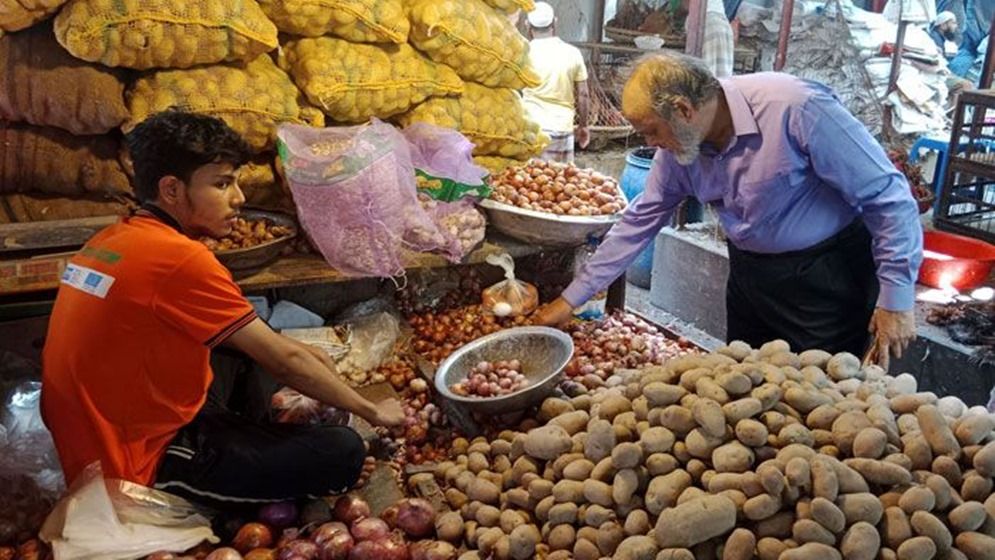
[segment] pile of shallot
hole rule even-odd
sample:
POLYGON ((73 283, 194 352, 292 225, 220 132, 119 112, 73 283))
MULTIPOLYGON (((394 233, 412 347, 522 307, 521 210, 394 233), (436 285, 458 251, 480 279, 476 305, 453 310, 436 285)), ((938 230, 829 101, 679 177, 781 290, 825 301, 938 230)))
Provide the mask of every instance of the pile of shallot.
POLYGON ((625 201, 615 180, 590 169, 581 169, 572 164, 533 160, 522 166, 510 167, 490 179, 493 189, 491 197, 495 201, 516 206, 525 209, 574 216, 613 215, 625 209, 625 201))
POLYGON ((506 328, 527 324, 527 317, 521 316, 513 318, 499 318, 485 311, 478 304, 435 313, 431 312, 412 316, 408 320, 414 331, 413 350, 424 358, 438 364, 461 346, 485 335, 494 333, 506 328))
POLYGON ((574 340, 575 346, 574 356, 566 368, 566 374, 590 388, 600 386, 618 369, 636 369, 649 365, 659 365, 670 359, 696 351, 687 340, 676 340, 665 337, 657 328, 629 313, 617 312, 599 321, 575 322, 568 329, 574 340))
POLYGON ((489 397, 509 395, 522 389, 528 385, 528 380, 521 371, 522 367, 520 360, 514 359, 507 361, 499 361, 495 362, 481 361, 472 368, 466 379, 460 381, 450 386, 450 390, 457 395, 471 397, 489 397))

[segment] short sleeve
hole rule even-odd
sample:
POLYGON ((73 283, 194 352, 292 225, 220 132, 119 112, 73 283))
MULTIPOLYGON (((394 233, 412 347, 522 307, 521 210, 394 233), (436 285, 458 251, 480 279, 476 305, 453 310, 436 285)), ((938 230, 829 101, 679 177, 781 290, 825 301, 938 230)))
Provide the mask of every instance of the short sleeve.
POLYGON ((588 73, 583 55, 579 50, 575 50, 576 67, 574 75, 574 81, 577 82, 585 81, 589 78, 588 73))
POLYGON ((192 338, 212 348, 222 343, 232 334, 256 318, 254 310, 233 279, 230 272, 207 250, 197 252, 176 268, 169 278, 165 279, 159 289, 153 304, 153 310, 160 319, 171 326, 188 334, 192 338))

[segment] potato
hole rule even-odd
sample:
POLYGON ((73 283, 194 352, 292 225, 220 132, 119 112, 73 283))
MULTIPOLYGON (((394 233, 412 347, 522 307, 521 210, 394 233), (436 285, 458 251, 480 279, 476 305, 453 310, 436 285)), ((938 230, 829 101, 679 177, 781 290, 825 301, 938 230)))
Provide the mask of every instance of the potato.
POLYGON ((846 519, 842 510, 833 502, 821 497, 817 497, 812 500, 812 519, 833 533, 837 534, 842 532, 846 525, 846 519))
POLYGON ((612 487, 604 482, 593 480, 587 480, 583 482, 584 498, 588 503, 600 505, 606 507, 613 507, 612 492, 612 487))
POLYGON ((593 541, 578 537, 576 542, 574 543, 573 554, 574 560, 598 560, 601 556, 601 552, 593 541))
POLYGON ((813 496, 825 498, 830 501, 835 501, 838 495, 839 487, 838 479, 836 472, 831 463, 822 458, 817 457, 812 459, 810 464, 812 477, 813 496))
POLYGON ((783 396, 783 391, 779 385, 772 383, 767 383, 754 389, 751 393, 751 397, 757 399, 761 404, 762 410, 766 411, 770 410, 773 406, 781 400, 783 396))
POLYGON ((745 517, 750 520, 759 521, 770 518, 780 510, 782 505, 779 497, 766 494, 762 494, 748 499, 743 506, 743 512, 745 517))
POLYGON ((926 537, 932 540, 937 550, 941 552, 948 551, 951 547, 953 542, 953 538, 948 528, 935 516, 924 511, 916 511, 911 516, 910 523, 915 533, 920 536, 926 537))
POLYGON ((629 503, 639 486, 639 478, 635 470, 629 469, 624 469, 616 473, 612 487, 612 501, 616 504, 621 505, 629 503))
POLYGON ((993 487, 993 482, 991 478, 981 476, 975 472, 969 472, 964 477, 960 492, 960 496, 965 500, 972 501, 981 501, 986 499, 991 495, 993 487))
POLYGON ((695 393, 700 397, 712 400, 721 405, 730 401, 730 396, 721 386, 712 379, 708 377, 700 377, 695 384, 695 393))
POLYGON ((601 526, 607 522, 616 520, 616 516, 614 511, 605 507, 595 504, 586 507, 581 518, 582 518, 585 524, 591 527, 596 528, 601 526))
POLYGON ((660 514, 655 529, 655 537, 658 545, 662 548, 687 548, 724 534, 734 528, 736 521, 736 507, 732 501, 722 496, 710 496, 671 508, 667 508, 660 514))
POLYGON ((658 550, 654 540, 649 536, 629 536, 621 542, 612 557, 613 560, 655 560, 658 550))
POLYGON ((495 507, 490 505, 481 505, 476 511, 474 518, 481 526, 488 527, 494 527, 499 524, 500 520, 501 511, 495 507))
POLYGON ((575 524, 578 518, 578 506, 573 503, 561 503, 553 506, 549 509, 547 521, 551 527, 563 524, 575 524))
POLYGON ((598 528, 597 543, 599 549, 604 557, 614 553, 620 544, 626 537, 623 528, 616 522, 610 521, 603 524, 598 528))
POLYGON ((855 458, 853 459, 847 459, 843 462, 858 472, 870 483, 887 486, 893 486, 911 483, 911 473, 907 470, 898 465, 884 461, 877 461, 870 459, 855 458))
POLYGON ((652 527, 648 513, 642 509, 637 509, 630 512, 626 517, 623 527, 626 534, 630 536, 639 535, 644 535, 649 533, 652 527))
POLYGON ((926 537, 915 537, 902 542, 896 551, 898 560, 930 560, 935 556, 937 551, 936 546, 933 541, 926 537))
POLYGON ((784 446, 792 444, 799 444, 809 446, 813 446, 815 442, 813 433, 804 426, 798 423, 785 425, 778 433, 777 440, 777 445, 784 446))
POLYGON ((811 466, 807 459, 801 457, 797 457, 786 462, 785 473, 788 484, 797 488, 807 488, 812 485, 811 466))
POLYGON ((696 422, 702 431, 707 435, 711 437, 718 438, 724 436, 726 432, 726 418, 719 403, 709 398, 701 398, 696 401, 692 408, 692 413, 696 422))
POLYGON ((678 437, 683 437, 690 433, 697 425, 695 420, 691 411, 679 405, 672 405, 665 408, 661 414, 659 420, 660 425, 670 430, 678 437))
POLYGON ((685 389, 677 385, 673 385, 657 382, 646 385, 643 389, 643 394, 647 399, 652 408, 665 407, 679 402, 687 393, 685 389))
POLYGON ((810 543, 821 543, 831 546, 835 546, 836 538, 832 533, 817 522, 810 519, 801 519, 796 521, 792 528, 792 538, 801 544, 810 543))
POLYGON ((918 408, 915 413, 922 431, 935 455, 946 455, 956 458, 961 451, 961 447, 948 423, 937 407, 933 405, 925 405, 918 408))
POLYGON ((711 457, 712 462, 717 472, 744 472, 751 468, 755 458, 753 452, 747 447, 737 441, 720 446, 713 451, 711 457))
POLYGON ((974 456, 972 463, 976 471, 982 476, 990 478, 995 477, 995 440, 988 443, 978 452, 974 456))
POLYGON ((685 439, 684 443, 689 454, 694 457, 701 459, 711 459, 714 450, 724 443, 724 438, 716 438, 708 435, 699 428, 691 431, 685 439))
POLYGON ((779 560, 841 560, 840 552, 831 546, 814 542, 802 544, 802 545, 796 548, 792 548, 784 552, 779 556, 779 560))
POLYGON ((777 560, 783 552, 787 551, 790 548, 781 540, 769 537, 759 539, 756 547, 758 560, 777 560))
POLYGON ((995 538, 976 532, 965 532, 958 535, 955 540, 956 548, 965 554, 971 560, 995 560, 995 538))
POLYGON ((572 550, 573 548, 576 536, 576 531, 572 525, 564 524, 552 528, 546 540, 549 545, 551 550, 572 550))
POLYGON ((453 543, 458 543, 462 540, 464 525, 463 520, 458 512, 447 512, 438 516, 435 521, 436 533, 439 539, 453 543))
POLYGON ((692 484, 691 476, 685 470, 676 470, 668 474, 655 477, 650 482, 646 493, 645 502, 647 511, 652 515, 659 515, 664 509, 673 507, 681 493, 692 484))
POLYGON ((570 480, 583 481, 589 477, 595 466, 594 463, 586 459, 578 459, 571 462, 563 469, 562 474, 563 477, 570 480))
POLYGON ((525 446, 525 452, 532 457, 543 460, 552 460, 569 451, 573 443, 568 433, 562 427, 554 425, 549 425, 530 430, 526 435, 525 446))
POLYGON ((872 524, 865 522, 859 522, 852 525, 842 539, 840 549, 844 560, 876 560, 880 548, 880 536, 877 530, 872 524))
POLYGON ((588 425, 588 437, 585 443, 584 453, 586 457, 592 461, 597 462, 609 456, 616 443, 615 433, 610 421, 599 419, 592 419, 588 425))
POLYGON ((920 510, 931 511, 935 506, 935 496, 929 488, 921 487, 914 487, 905 491, 902 495, 899 501, 899 507, 908 515, 920 510))
POLYGON ((726 540, 723 551, 722 560, 750 560, 753 558, 757 543, 756 538, 752 532, 746 529, 739 528, 733 531, 726 540))
POLYGON ((489 481, 482 478, 475 478, 469 483, 467 494, 469 499, 478 501, 487 504, 497 504, 500 497, 500 491, 499 487, 489 481))
POLYGON ((795 521, 795 516, 794 512, 782 511, 771 517, 757 523, 755 533, 759 538, 772 537, 782 539, 790 537, 792 532, 792 528, 795 521))
POLYGON ((768 430, 761 422, 751 419, 743 419, 735 424, 735 433, 738 440, 743 444, 750 447, 759 447, 763 446, 767 443, 768 435, 768 430))
POLYGON ((590 419, 587 411, 580 410, 566 413, 553 418, 548 424, 557 425, 563 428, 568 434, 572 436, 586 428, 590 419))
POLYGON ((879 499, 871 493, 859 493, 857 494, 848 494, 840 496, 837 502, 846 519, 846 524, 850 525, 862 522, 868 523, 872 525, 877 525, 883 514, 883 508, 879 499))
POLYGON ((953 509, 948 513, 948 520, 952 528, 959 533, 964 532, 973 532, 980 528, 985 521, 987 514, 982 504, 978 502, 966 502, 953 509))
POLYGON ((584 483, 579 481, 561 480, 554 485, 553 490, 553 496, 556 503, 563 503, 570 502, 578 504, 584 503, 585 499, 584 494, 584 483))
POLYGON ((860 431, 854 439, 853 448, 853 453, 855 457, 875 459, 880 459, 884 452, 887 441, 887 435, 878 428, 869 427, 860 431))
POLYGON ((965 416, 958 421, 955 428, 955 435, 959 442, 963 446, 976 445, 980 443, 995 430, 995 418, 988 414, 975 415, 965 416))
POLYGON ((897 507, 889 507, 885 509, 883 522, 881 529, 884 543, 890 548, 894 550, 898 549, 899 545, 912 537, 912 529, 908 518, 904 511, 897 507))
POLYGON ((934 459, 930 470, 935 473, 945 478, 952 487, 960 487, 962 483, 962 472, 958 463, 950 457, 945 456, 941 456, 934 459))
POLYGON ((807 414, 822 405, 827 405, 832 403, 832 399, 828 396, 818 392, 793 387, 786 390, 783 397, 784 401, 794 409, 803 414, 807 414))

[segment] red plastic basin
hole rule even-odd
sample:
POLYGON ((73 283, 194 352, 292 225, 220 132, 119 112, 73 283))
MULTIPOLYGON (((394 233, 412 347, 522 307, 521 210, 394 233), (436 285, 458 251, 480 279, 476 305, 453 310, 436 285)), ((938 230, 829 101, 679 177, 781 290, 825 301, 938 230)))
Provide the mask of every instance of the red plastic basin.
POLYGON ((961 291, 972 289, 981 285, 988 276, 995 261, 995 246, 986 242, 963 236, 937 231, 924 232, 924 250, 930 251, 951 257, 950 259, 925 256, 919 272, 918 282, 934 288, 942 288, 951 286, 961 291))

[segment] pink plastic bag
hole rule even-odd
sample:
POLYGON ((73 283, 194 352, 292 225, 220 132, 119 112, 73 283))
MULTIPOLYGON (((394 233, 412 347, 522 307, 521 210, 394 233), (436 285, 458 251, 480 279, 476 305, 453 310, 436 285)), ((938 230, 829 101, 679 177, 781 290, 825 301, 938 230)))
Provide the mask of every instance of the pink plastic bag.
POLYGON ((295 125, 282 125, 278 131, 278 150, 302 226, 330 266, 347 275, 388 277, 401 275, 405 271, 402 257, 405 249, 424 251, 436 250, 445 241, 417 202, 413 167, 407 142, 402 134, 391 125, 373 119, 371 123, 354 127, 318 128, 295 125))
POLYGON ((412 163, 418 176, 419 188, 428 191, 433 198, 445 201, 454 201, 463 197, 485 198, 491 192, 484 179, 490 174, 486 169, 475 164, 472 157, 473 144, 458 131, 426 123, 416 123, 404 129, 403 134, 409 144, 412 163))
POLYGON ((484 216, 476 207, 472 199, 466 198, 460 199, 454 202, 443 202, 432 199, 426 195, 419 194, 422 206, 438 228, 439 232, 446 240, 446 246, 438 251, 452 262, 458 263, 482 242, 486 233, 486 220, 484 216))

